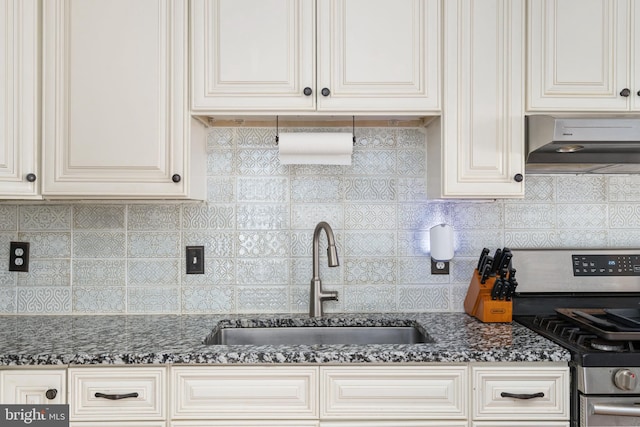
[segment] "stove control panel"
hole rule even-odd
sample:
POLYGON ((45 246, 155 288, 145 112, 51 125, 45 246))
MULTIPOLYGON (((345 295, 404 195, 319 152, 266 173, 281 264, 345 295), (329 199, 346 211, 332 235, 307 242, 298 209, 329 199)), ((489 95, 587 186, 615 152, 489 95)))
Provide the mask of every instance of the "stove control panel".
POLYGON ((574 276, 640 276, 640 255, 596 255, 590 254, 588 255, 572 255, 573 267, 574 276))

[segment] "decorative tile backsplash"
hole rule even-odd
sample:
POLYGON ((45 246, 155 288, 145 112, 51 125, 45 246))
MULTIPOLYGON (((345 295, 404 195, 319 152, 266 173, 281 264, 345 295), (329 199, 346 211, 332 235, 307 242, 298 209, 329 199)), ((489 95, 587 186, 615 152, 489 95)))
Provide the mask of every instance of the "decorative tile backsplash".
POLYGON ((4 202, 0 204, 0 257, 8 261, 9 241, 26 241, 31 243, 31 260, 29 273, 0 271, 0 314, 215 313, 305 313, 308 309, 308 288, 312 273, 312 231, 319 221, 328 221, 335 231, 341 266, 327 268, 324 234, 321 239, 321 278, 326 289, 339 291, 340 300, 326 303, 326 312, 376 312, 461 311, 468 283, 481 247, 543 248, 560 247, 640 247, 640 175, 546 175, 526 177, 526 198, 513 200, 463 201, 427 200, 425 192, 425 133, 419 129, 391 128, 358 128, 352 166, 280 165, 272 128, 211 128, 208 138, 208 199, 206 203, 106 202, 102 203, 4 202), (428 229, 444 221, 455 228, 456 252, 449 275, 430 275, 428 229), (185 275, 184 246, 201 245, 205 247, 205 275, 185 275))

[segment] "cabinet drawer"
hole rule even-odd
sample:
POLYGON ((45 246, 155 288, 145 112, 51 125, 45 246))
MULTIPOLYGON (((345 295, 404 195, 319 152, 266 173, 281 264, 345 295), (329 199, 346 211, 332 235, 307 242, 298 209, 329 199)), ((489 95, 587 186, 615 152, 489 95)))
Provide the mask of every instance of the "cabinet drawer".
POLYGON ((155 420, 165 419, 166 396, 166 368, 105 368, 75 368, 69 369, 70 410, 70 421, 155 420), (112 400, 101 395, 113 396, 111 395, 132 396, 112 400))
POLYGON ((304 420, 227 420, 225 421, 176 421, 171 423, 171 427, 319 427, 318 421, 304 420))
POLYGON ((502 369, 478 367, 474 367, 472 371, 473 381, 473 420, 569 420, 569 367, 531 367, 521 368, 511 367, 502 369), (510 397, 503 394, 530 395, 540 393, 540 397, 525 399, 510 397))
POLYGON ((317 401, 318 369, 314 367, 234 367, 172 367, 172 407, 171 414, 173 419, 312 419, 318 416, 317 401))
POLYGON ((467 415, 467 370, 466 366, 442 367, 435 366, 421 367, 349 367, 321 368, 321 419, 389 419, 393 420, 420 419, 465 419, 467 415))
POLYGON ((472 427, 570 427, 568 421, 564 422, 562 421, 550 422, 528 421, 486 421, 482 422, 476 422, 472 423, 472 427))
POLYGON ((115 422, 110 422, 95 421, 91 422, 70 422, 69 427, 165 427, 167 426, 166 422, 162 421, 151 421, 153 422, 137 421, 125 422, 121 421, 115 422))

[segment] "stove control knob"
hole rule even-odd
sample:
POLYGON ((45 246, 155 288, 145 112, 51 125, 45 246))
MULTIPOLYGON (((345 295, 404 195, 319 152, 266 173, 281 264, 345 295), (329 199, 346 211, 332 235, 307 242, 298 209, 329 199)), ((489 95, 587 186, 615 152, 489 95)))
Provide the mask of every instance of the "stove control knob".
POLYGON ((615 386, 621 390, 628 391, 635 390, 637 383, 637 377, 635 373, 628 369, 622 369, 617 371, 614 377, 614 382, 615 386))

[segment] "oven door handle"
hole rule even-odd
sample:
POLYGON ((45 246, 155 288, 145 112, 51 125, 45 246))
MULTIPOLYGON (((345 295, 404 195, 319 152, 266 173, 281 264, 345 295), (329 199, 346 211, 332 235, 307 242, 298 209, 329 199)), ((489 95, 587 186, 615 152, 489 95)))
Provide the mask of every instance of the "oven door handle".
POLYGON ((541 398, 545 396, 543 392, 534 393, 528 394, 517 394, 505 392, 501 392, 500 396, 504 398, 511 398, 524 400, 529 399, 537 398, 541 398))
POLYGON ((598 403, 590 403, 590 411, 592 415, 606 415, 617 416, 636 417, 640 417, 640 405, 636 404, 632 405, 621 405, 598 403))

